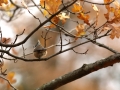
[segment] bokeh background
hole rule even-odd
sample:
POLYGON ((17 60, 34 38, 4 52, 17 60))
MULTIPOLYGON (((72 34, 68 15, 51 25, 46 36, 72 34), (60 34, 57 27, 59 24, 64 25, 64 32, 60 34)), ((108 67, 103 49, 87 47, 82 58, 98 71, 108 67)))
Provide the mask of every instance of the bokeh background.
MULTIPOLYGON (((84 52, 88 49, 89 51, 84 55, 74 53, 72 50, 63 53, 55 57, 54 57, 47 61, 33 62, 27 62, 20 60, 17 61, 17 63, 13 63, 15 62, 13 61, 4 60, 5 64, 4 65, 3 70, 7 69, 7 73, 11 72, 15 72, 15 74, 14 78, 16 82, 12 84, 12 85, 20 90, 34 90, 41 86, 42 85, 60 76, 70 72, 81 67, 84 63, 85 64, 91 63, 111 55, 113 54, 107 50, 92 44, 93 43, 89 43, 75 48, 76 52, 84 52)), ((57 89, 58 90, 120 90, 120 67, 119 62, 111 67, 108 67, 92 73, 79 79, 69 83, 57 89)), ((8 38, 12 38, 11 39, 12 42, 15 38, 16 34, 20 34, 25 28, 25 33, 21 36, 19 38, 17 42, 18 42, 24 39, 39 23, 32 15, 30 15, 26 9, 23 9, 20 14, 16 15, 17 18, 9 22, 7 22, 1 18, 0 21, 0 26, 4 37, 8 38)), ((41 37, 42 31, 45 31, 44 28, 40 28, 24 45, 26 49, 25 54, 33 52, 33 48, 39 38, 40 42, 41 40, 42 45, 44 45, 44 41, 41 37)), ((104 38, 97 40, 100 42, 118 51, 120 51, 120 40, 115 38, 116 39, 112 40, 108 37, 104 37, 104 38)), ((47 41, 47 47, 49 46, 57 43, 59 39, 59 35, 57 33, 53 32, 49 32, 48 36, 53 38, 47 41)), ((99 26, 106 21, 104 17, 104 13, 106 13, 105 6, 102 6, 98 5, 99 10, 100 8, 99 21, 98 26, 99 26)), ((46 20, 36 7, 32 7, 28 9, 37 17, 42 21, 46 20)), ((84 3, 84 7, 86 11, 90 11, 91 23, 95 16, 96 12, 92 10, 92 8, 90 4, 84 3)), ((65 29, 70 30, 76 26, 76 24, 75 23, 71 21, 67 21, 66 25, 65 23, 65 29)), ((60 48, 58 47, 53 47, 49 49, 48 48, 48 53, 46 57, 51 55, 57 52, 60 48)), ((21 56, 23 52, 22 51, 22 47, 15 47, 12 53, 21 56)), ((0 90, 7 90, 5 84, 1 82, 0 86, 0 90)), ((75 43, 62 48, 64 49, 68 48, 76 44, 77 43, 75 43)), ((103 2, 103 0, 91 0, 89 1, 98 2, 103 2)), ((32 5, 33 4, 29 0, 24 0, 30 4, 28 5, 32 5)), ((7 13, 5 12, 0 11, 0 14, 2 17, 3 13, 7 15, 7 13)), ((26 57, 29 58, 35 58, 32 54, 26 57)), ((38 4, 39 4, 39 0, 33 0, 38 4)), ((70 39, 71 38, 66 37, 63 35, 64 39, 70 39)), ((72 19, 76 19, 72 14, 71 16, 72 19)), ((79 43, 82 40, 78 40, 79 43)), ((63 43, 67 42, 64 40, 63 43)))

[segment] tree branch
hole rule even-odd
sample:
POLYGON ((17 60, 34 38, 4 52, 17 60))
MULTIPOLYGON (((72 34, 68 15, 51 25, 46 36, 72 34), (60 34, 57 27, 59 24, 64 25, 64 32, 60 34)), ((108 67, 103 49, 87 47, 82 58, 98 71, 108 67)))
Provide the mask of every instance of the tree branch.
POLYGON ((54 17, 60 13, 62 11, 74 4, 77 0, 72 1, 70 4, 69 4, 62 8, 57 12, 51 16, 46 20, 36 27, 24 40, 20 42, 13 45, 11 44, 5 44, 0 42, 0 45, 6 47, 14 47, 24 44, 35 32, 39 30, 39 28, 40 28, 48 22, 54 17))
POLYGON ((98 60, 96 62, 89 64, 83 64, 83 66, 78 69, 71 72, 60 77, 53 80, 52 81, 45 84, 36 90, 53 90, 59 88, 59 87, 64 85, 77 79, 82 78, 82 77, 87 75, 91 73, 101 69, 104 68, 108 67, 109 66, 113 66, 113 64, 120 62, 120 52, 119 54, 115 54, 108 57, 104 59, 98 60))

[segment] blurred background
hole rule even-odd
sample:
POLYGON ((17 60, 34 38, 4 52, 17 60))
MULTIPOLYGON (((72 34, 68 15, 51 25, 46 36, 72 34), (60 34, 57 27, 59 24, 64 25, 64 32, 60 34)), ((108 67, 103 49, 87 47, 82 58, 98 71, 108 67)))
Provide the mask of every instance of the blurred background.
MULTIPOLYGON (((88 48, 88 50, 87 54, 82 54, 84 55, 74 53, 72 50, 63 53, 46 61, 34 62, 26 62, 21 60, 17 60, 17 62, 12 61, 4 60, 5 64, 4 65, 3 70, 7 69, 7 73, 11 72, 15 72, 14 80, 15 78, 16 82, 12 84, 12 85, 20 90, 34 90, 41 86, 42 85, 56 78, 72 71, 79 68, 84 64, 92 63, 103 58, 105 58, 113 54, 107 50, 97 46, 91 43, 88 43, 81 46, 75 48, 74 50, 81 53, 86 51, 88 48)), ((119 63, 112 66, 113 67, 108 67, 92 73, 84 77, 69 83, 57 89, 58 90, 110 90, 120 90, 120 67, 119 63)), ((39 23, 31 14, 30 15, 26 9, 22 9, 19 14, 14 17, 17 17, 9 22, 8 22, 2 18, 4 14, 9 16, 11 14, 1 11, 0 12, 1 17, 0 22, 0 26, 3 34, 3 37, 12 39, 10 41, 14 41, 16 34, 20 34, 25 28, 25 33, 21 36, 19 37, 17 42, 21 41, 34 29, 39 25, 39 23)), ((26 48, 25 53, 31 53, 33 50, 34 45, 36 44, 38 39, 40 40, 42 45, 44 45, 44 41, 41 37, 43 31, 45 35, 45 31, 44 28, 40 28, 24 45, 24 48, 26 48)), ((114 40, 113 40, 108 37, 104 37, 104 38, 97 40, 101 43, 103 43, 108 46, 114 49, 115 50, 120 51, 119 44, 120 44, 120 40, 115 38, 114 40)), ((47 48, 51 45, 56 44, 59 40, 60 39, 59 34, 58 34, 54 32, 49 32, 48 37, 53 37, 47 41, 47 48)), ((105 6, 103 6, 97 5, 100 10, 99 18, 98 27, 104 23, 106 21, 104 17, 104 13, 106 13, 105 6)), ((28 9, 31 10, 29 11, 43 22, 45 19, 44 17, 39 11, 36 7, 32 7, 28 9)), ((92 8, 90 4, 84 3, 84 7, 86 11, 90 11, 90 18, 91 20, 95 18, 95 16, 96 12, 92 10, 92 8)), ((21 56, 23 55, 22 48, 21 46, 20 46, 13 49, 12 53, 16 55, 21 56)), ((51 55, 59 51, 60 47, 53 47, 49 49, 48 48, 48 53, 46 57, 51 55)), ((70 30, 76 26, 76 24, 75 23, 71 21, 67 21, 66 25, 65 23, 65 29, 70 30)), ((0 90, 8 90, 6 87, 5 83, 4 83, 0 80, 1 84, 0 85, 0 90)), ((77 43, 73 43, 73 44, 63 47, 63 49, 69 48, 70 47, 76 44, 77 43)), ((103 2, 103 0, 91 0, 89 1, 98 2, 103 2)), ((29 1, 31 0, 24 0, 30 4, 27 5, 32 5, 34 4, 29 1)), ((36 58, 32 55, 28 55, 27 58, 36 58)), ((65 39, 69 40, 71 38, 66 37, 63 35, 64 39, 65 39)), ((36 4, 39 4, 39 0, 34 0, 36 4)), ((72 19, 76 19, 72 14, 71 16, 72 19)), ((68 42, 64 40, 63 43, 67 43, 68 42)), ((82 40, 78 40, 77 42, 82 42, 82 40)), ((10 87, 9 90, 13 90, 10 87)), ((5 19, 7 19, 6 16, 5 19)), ((16 1, 18 0, 13 0, 16 1)))

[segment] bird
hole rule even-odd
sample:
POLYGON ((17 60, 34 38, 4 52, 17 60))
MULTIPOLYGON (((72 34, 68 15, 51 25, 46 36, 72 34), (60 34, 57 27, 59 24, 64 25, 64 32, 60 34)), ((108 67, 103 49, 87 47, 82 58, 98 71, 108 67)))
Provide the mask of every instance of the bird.
POLYGON ((35 45, 34 49, 33 53, 34 51, 34 56, 39 59, 42 57, 47 55, 47 49, 42 46, 39 40, 38 41, 36 45, 35 45))

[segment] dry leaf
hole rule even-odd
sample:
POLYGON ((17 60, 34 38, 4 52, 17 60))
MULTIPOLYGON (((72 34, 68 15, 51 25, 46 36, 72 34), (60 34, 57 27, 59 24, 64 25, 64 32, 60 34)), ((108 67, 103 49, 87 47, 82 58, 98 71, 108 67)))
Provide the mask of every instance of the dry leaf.
POLYGON ((0 6, 2 6, 2 4, 8 4, 8 0, 0 0, 0 6))
MULTIPOLYGON (((55 13, 59 10, 59 6, 62 4, 61 0, 40 0, 40 5, 43 6, 41 7, 45 9, 45 11, 47 10, 50 14, 54 14, 55 13)), ((45 13, 45 14, 46 14, 47 13, 45 13)))
POLYGON ((1 41, 3 43, 4 43, 8 44, 11 40, 12 39, 3 37, 1 41))
MULTIPOLYGON (((14 80, 15 73, 13 72, 9 72, 7 75, 7 81, 8 79, 11 84, 12 84, 16 82, 15 78, 14 80)), ((7 85, 8 90, 10 87, 9 82, 7 85)))
POLYGON ((99 13, 99 10, 95 4, 92 4, 92 7, 95 12, 96 10, 96 26, 97 26, 99 13))
POLYGON ((77 17, 80 19, 82 19, 84 22, 85 23, 88 25, 90 25, 89 20, 89 15, 85 15, 84 13, 79 13, 77 17))
POLYGON ((83 11, 83 9, 81 5, 75 4, 74 3, 72 10, 72 12, 77 13, 79 13, 83 11))
POLYGON ((84 24, 79 24, 76 28, 77 33, 76 36, 78 36, 74 39, 77 40, 78 38, 79 37, 85 35, 85 30, 84 32, 85 27, 84 24))
POLYGON ((62 22, 63 24, 67 21, 65 20, 71 18, 67 15, 65 14, 67 13, 62 12, 62 13, 58 15, 58 17, 62 22))

